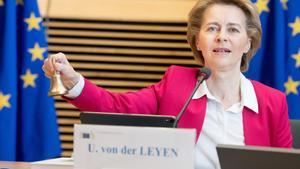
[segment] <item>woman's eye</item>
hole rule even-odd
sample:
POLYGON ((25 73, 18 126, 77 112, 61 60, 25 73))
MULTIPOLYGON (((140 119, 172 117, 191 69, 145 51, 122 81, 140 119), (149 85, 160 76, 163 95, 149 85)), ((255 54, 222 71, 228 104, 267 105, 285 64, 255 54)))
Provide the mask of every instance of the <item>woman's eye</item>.
POLYGON ((215 27, 209 27, 208 26, 207 31, 212 32, 213 31, 217 31, 217 28, 215 27))
POLYGON ((229 28, 229 32, 235 32, 233 33, 237 32, 238 34, 239 30, 236 28, 229 28))

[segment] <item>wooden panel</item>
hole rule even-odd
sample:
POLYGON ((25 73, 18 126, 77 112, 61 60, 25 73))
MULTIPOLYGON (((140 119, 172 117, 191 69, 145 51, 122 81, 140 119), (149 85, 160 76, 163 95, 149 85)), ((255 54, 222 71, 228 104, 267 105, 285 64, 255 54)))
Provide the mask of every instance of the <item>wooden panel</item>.
POLYGON ((67 141, 72 142, 73 140, 73 135, 61 135, 60 138, 62 141, 67 141))
MULTIPOLYGON (((149 39, 154 40, 152 39, 169 40, 180 40, 185 41, 186 39, 186 35, 175 35, 165 34, 138 32, 118 32, 100 31, 102 32, 91 30, 63 30, 58 29, 54 30, 49 30, 48 33, 51 37, 51 35, 56 36, 61 36, 80 37, 87 37, 106 38, 113 38, 132 39, 149 39)), ((181 30, 186 28, 180 28, 179 31, 183 31, 181 30)), ((149 30, 147 29, 147 31, 151 31, 149 30)))
MULTIPOLYGON (((59 29, 71 29, 71 30, 75 28, 77 29, 90 30, 107 30, 118 31, 122 30, 140 32, 140 31, 155 32, 182 32, 186 31, 186 27, 184 26, 175 26, 179 24, 171 24, 173 26, 168 26, 169 24, 155 25, 139 23, 134 24, 123 22, 110 23, 104 22, 105 23, 97 22, 88 22, 84 20, 83 20, 79 22, 71 22, 70 20, 62 21, 58 19, 54 19, 49 22, 45 22, 44 24, 45 26, 54 28, 59 29)), ((184 25, 186 24, 181 24, 184 25)))
POLYGON ((175 57, 192 57, 192 53, 189 51, 183 51, 169 50, 149 49, 134 49, 118 48, 98 47, 76 46, 64 45, 59 46, 59 45, 50 44, 49 49, 51 51, 59 52, 59 51, 67 53, 88 53, 95 54, 93 53, 112 54, 118 54, 137 55, 151 55, 156 56, 175 57))
POLYGON ((71 149, 72 151, 73 147, 73 144, 71 143, 63 143, 62 146, 63 149, 71 149))
POLYGON ((81 55, 70 54, 67 56, 69 60, 74 61, 74 62, 78 60, 83 61, 89 61, 104 62, 108 62, 127 63, 135 63, 154 64, 152 63, 159 64, 177 64, 190 65, 195 64, 194 60, 191 58, 185 57, 187 58, 158 58, 142 56, 120 56, 100 55, 95 55, 97 56, 89 55, 85 55, 83 54, 81 55))
POLYGON ((61 125, 68 125, 79 124, 80 122, 78 118, 74 119, 68 118, 59 118, 58 120, 58 124, 61 125))
POLYGON ((153 83, 151 82, 137 81, 133 81, 117 80, 107 80, 101 79, 99 80, 91 80, 93 83, 103 87, 108 86, 125 87, 136 87, 140 88, 151 85, 153 83))
POLYGON ((72 126, 60 126, 59 129, 60 132, 63 133, 67 133, 72 134, 74 130, 72 126))
POLYGON ((162 74, 148 73, 140 72, 142 73, 128 72, 113 72, 95 71, 80 71, 81 74, 86 77, 104 78, 124 79, 139 79, 150 80, 154 80, 156 81, 162 78, 162 74))
MULTIPOLYGON (((51 4, 49 12, 49 16, 51 17, 83 19, 98 19, 130 21, 140 21, 163 22, 167 21, 170 22, 185 22, 189 11, 192 7, 195 4, 196 0, 159 0, 157 1, 149 0, 90 0, 86 1, 78 0, 51 0, 51 4)), ((50 0, 40 0, 40 7, 42 15, 45 16, 47 8, 47 2, 50 0)))
POLYGON ((73 150, 64 150, 61 155, 61 156, 66 157, 71 157, 73 152, 71 151, 73 150))
POLYGON ((97 63, 84 63, 74 62, 71 64, 75 67, 73 68, 82 69, 90 69, 92 68, 98 70, 106 70, 125 71, 139 71, 146 72, 144 71, 157 72, 164 72, 167 68, 169 66, 155 66, 149 65, 145 66, 141 65, 123 64, 115 64, 97 63))
MULTIPOLYGON (((79 112, 72 110, 64 110, 61 108, 57 110, 57 116, 70 117, 78 118, 79 116, 79 112)), ((55 104, 56 108, 59 108, 58 104, 63 104, 68 105, 66 104, 71 105, 68 103, 59 103, 58 100, 55 104)), ((77 108, 76 109, 77 111, 77 108)))
POLYGON ((108 46, 127 47, 149 47, 158 48, 156 47, 163 48, 179 48, 188 49, 188 44, 184 43, 174 42, 157 42, 147 41, 119 40, 108 40, 94 39, 90 39, 70 38, 66 38, 50 37, 48 40, 49 43, 62 44, 66 44, 71 45, 69 44, 76 45, 88 45, 97 46, 95 45, 104 46, 108 46))

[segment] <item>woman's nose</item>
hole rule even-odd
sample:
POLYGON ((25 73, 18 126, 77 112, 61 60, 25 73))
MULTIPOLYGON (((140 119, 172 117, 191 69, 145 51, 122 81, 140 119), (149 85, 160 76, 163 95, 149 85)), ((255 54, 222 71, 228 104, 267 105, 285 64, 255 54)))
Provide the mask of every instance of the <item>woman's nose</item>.
POLYGON ((226 32, 224 30, 220 30, 217 34, 216 39, 217 42, 224 42, 228 41, 228 38, 226 32))

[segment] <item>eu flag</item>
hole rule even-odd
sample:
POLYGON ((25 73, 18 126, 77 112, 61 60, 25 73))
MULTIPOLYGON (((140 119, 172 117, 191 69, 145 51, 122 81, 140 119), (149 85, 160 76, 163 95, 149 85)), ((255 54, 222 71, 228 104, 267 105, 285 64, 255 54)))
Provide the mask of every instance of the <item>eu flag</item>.
POLYGON ((0 94, 0 160, 19 161, 35 161, 59 156, 61 151, 56 117, 53 99, 47 96, 47 92, 49 87, 49 80, 44 77, 41 68, 43 61, 47 55, 47 46, 45 32, 39 12, 36 0, 0 0, 0 94))
POLYGON ((278 89, 286 93, 289 110, 289 115, 291 119, 300 119, 300 9, 299 11, 300 4, 300 0, 252 0, 252 2, 256 4, 259 12, 263 30, 262 47, 258 52, 251 63, 249 71, 247 74, 248 77, 262 82, 268 85, 278 89))

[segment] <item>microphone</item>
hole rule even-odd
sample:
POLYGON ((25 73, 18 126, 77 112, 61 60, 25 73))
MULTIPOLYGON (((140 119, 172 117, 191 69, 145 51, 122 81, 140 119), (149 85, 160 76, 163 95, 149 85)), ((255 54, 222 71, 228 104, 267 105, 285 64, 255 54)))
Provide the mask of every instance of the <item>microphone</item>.
POLYGON ((178 124, 178 123, 190 102, 195 93, 204 80, 208 79, 211 74, 211 70, 209 68, 203 67, 201 67, 197 75, 197 81, 196 85, 191 94, 187 100, 179 113, 176 117, 174 124, 174 126, 172 127, 176 128, 178 124))

